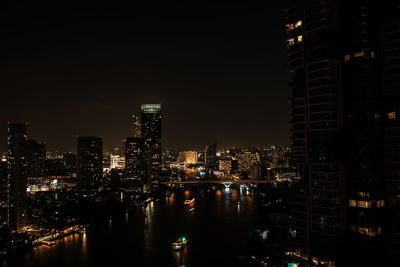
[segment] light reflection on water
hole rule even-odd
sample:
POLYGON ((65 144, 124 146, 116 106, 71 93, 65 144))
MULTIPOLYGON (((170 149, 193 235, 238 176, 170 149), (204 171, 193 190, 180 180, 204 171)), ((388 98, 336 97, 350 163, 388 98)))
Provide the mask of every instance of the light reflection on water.
POLYGON ((122 214, 120 219, 113 217, 111 221, 107 218, 104 222, 104 230, 99 226, 91 231, 88 236, 76 234, 57 241, 57 245, 53 247, 42 246, 35 248, 22 264, 13 266, 45 267, 50 266, 79 266, 84 262, 91 266, 98 266, 94 263, 107 262, 116 266, 130 263, 131 266, 213 266, 213 261, 209 261, 208 257, 223 266, 226 260, 223 254, 235 257, 231 255, 238 252, 245 242, 252 223, 255 203, 253 197, 246 195, 246 190, 241 190, 234 188, 227 190, 223 189, 205 190, 194 189, 175 192, 157 202, 153 202, 136 212, 122 214), (183 234, 187 235, 189 241, 188 246, 182 251, 171 251, 171 243, 183 234), (184 201, 189 198, 195 198, 195 202, 191 205, 184 205, 184 201), (214 237, 217 240, 224 240, 223 244, 230 244, 224 247, 220 242, 213 242, 214 237), (116 262, 115 255, 119 257, 116 262), (191 207, 196 209, 190 211, 191 207), (234 230, 233 234, 228 234, 234 230))

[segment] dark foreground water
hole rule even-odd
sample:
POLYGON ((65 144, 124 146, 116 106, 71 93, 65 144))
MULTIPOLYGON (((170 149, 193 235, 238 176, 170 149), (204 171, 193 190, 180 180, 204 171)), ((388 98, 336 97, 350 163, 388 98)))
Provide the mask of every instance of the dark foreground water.
POLYGON ((239 189, 228 190, 207 190, 193 189, 176 192, 169 196, 152 203, 139 211, 128 214, 124 217, 97 222, 91 226, 86 235, 80 235, 76 234, 57 241, 56 246, 52 247, 43 246, 35 248, 24 256, 5 262, 4 266, 27 266, 31 267, 62 266, 222 266, 241 266, 237 261, 237 257, 243 255, 248 241, 248 237, 256 221, 260 210, 253 197, 241 194, 239 189), (186 236, 189 241, 188 246, 181 252, 173 251, 170 244, 180 236, 186 236), (193 206, 184 205, 184 200, 194 198, 195 202, 193 206), (196 209, 192 212, 188 212, 191 207, 196 209))

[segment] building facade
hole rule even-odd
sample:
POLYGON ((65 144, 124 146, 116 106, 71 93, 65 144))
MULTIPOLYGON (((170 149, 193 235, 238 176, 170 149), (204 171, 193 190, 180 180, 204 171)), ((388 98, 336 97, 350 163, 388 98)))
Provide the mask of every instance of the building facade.
POLYGON ((198 162, 198 155, 196 151, 185 151, 184 154, 185 161, 184 161, 186 165, 193 164, 197 164, 198 162))
POLYGON ((162 136, 161 127, 162 120, 161 111, 161 104, 143 104, 141 107, 141 136, 143 143, 143 150, 145 162, 144 173, 145 179, 145 183, 150 191, 151 190, 153 182, 159 180, 161 172, 162 157, 161 144, 161 140, 162 136))
POLYGON ((210 170, 217 170, 218 166, 218 162, 216 152, 217 154, 217 144, 214 142, 213 144, 206 146, 204 153, 204 159, 205 167, 210 170))
POLYGON ((46 145, 43 143, 39 143, 34 140, 30 139, 28 140, 27 141, 27 172, 28 178, 44 178, 46 175, 46 165, 45 167, 46 159, 46 145))
MULTIPOLYGON (((343 265, 343 259, 351 266, 381 264, 386 265, 386 255, 385 216, 387 188, 398 188, 386 184, 387 171, 397 165, 388 159, 388 151, 395 151, 393 147, 397 145, 396 132, 396 119, 388 120, 398 108, 399 102, 396 98, 398 71, 396 57, 399 51, 397 22, 398 14, 394 15, 394 20, 387 22, 387 12, 398 12, 399 6, 395 1, 343 0, 291 0, 287 10, 287 26, 288 64, 292 79, 291 83, 292 95, 290 102, 292 153, 292 162, 302 178, 300 190, 292 195, 292 227, 297 235, 292 241, 293 247, 289 254, 311 265, 316 263, 343 265), (385 100, 385 94, 391 96, 385 100)), ((397 177, 396 166, 392 173, 391 177, 397 177)))
POLYGON ((139 179, 143 179, 144 169, 143 147, 143 143, 141 138, 133 137, 128 137, 125 141, 125 176, 128 180, 132 179, 136 180, 139 179))
POLYGON ((12 231, 20 232, 26 224, 27 216, 27 197, 26 193, 27 183, 27 124, 9 123, 8 126, 8 184, 9 188, 8 193, 8 225, 12 231))
POLYGON ((381 35, 381 56, 383 79, 382 77, 384 103, 385 111, 382 119, 385 121, 385 153, 386 181, 388 213, 389 213, 388 220, 390 223, 387 230, 388 234, 388 266, 400 266, 400 171, 400 88, 399 84, 400 80, 400 5, 394 2, 390 5, 386 0, 385 15, 385 19, 383 24, 380 29, 381 35))
POLYGON ((77 138, 77 167, 78 187, 83 188, 90 188, 97 187, 102 182, 103 166, 102 159, 103 161, 103 151, 102 138, 91 136, 83 136, 77 138))

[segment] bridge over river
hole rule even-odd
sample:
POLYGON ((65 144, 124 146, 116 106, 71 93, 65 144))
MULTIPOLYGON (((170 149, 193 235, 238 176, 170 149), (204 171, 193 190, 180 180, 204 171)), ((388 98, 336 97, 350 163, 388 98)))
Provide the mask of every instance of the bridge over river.
POLYGON ((264 184, 271 183, 271 181, 267 180, 224 180, 220 179, 218 180, 202 180, 180 181, 160 182, 159 184, 168 185, 172 185, 199 184, 222 184, 227 188, 228 188, 233 184, 264 184))

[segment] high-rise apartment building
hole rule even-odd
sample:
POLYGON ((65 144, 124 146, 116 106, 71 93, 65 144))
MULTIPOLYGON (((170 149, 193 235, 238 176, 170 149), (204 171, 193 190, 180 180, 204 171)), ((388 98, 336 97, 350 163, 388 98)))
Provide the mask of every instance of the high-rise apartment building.
POLYGON ((91 136, 83 136, 77 138, 77 168, 78 186, 81 188, 89 188, 98 186, 101 182, 103 170, 103 163, 102 165, 103 155, 102 138, 91 136))
POLYGON ((144 169, 143 147, 143 143, 141 138, 133 137, 128 137, 125 141, 125 175, 126 179, 143 179, 144 169))
MULTIPOLYGON (((302 178, 302 186, 298 193, 292 195, 292 228, 296 234, 292 243, 293 247, 289 254, 309 264, 341 264, 344 258, 351 267, 366 264, 374 264, 376 259, 386 259, 384 224, 386 200, 386 180, 385 167, 390 168, 387 160, 388 140, 398 143, 395 138, 384 136, 397 131, 390 126, 396 124, 396 120, 388 121, 386 132, 384 126, 386 119, 395 113, 400 102, 391 95, 396 93, 396 78, 398 74, 396 57, 399 48, 396 22, 386 23, 387 10, 398 10, 399 6, 395 1, 343 0, 291 0, 287 10, 287 27, 289 63, 289 70, 292 74, 292 97, 290 102, 292 153, 292 160, 302 178), (392 103, 394 107, 385 112, 384 107, 392 103), (384 97, 391 89, 390 96, 385 104, 384 97), (389 4, 394 4, 391 8, 387 8, 389 4)), ((379 260, 380 265, 386 261, 379 260)))
POLYGON ((27 214, 27 196, 26 196, 27 180, 27 124, 9 123, 8 126, 8 183, 9 187, 8 194, 8 203, 9 207, 8 212, 8 224, 11 230, 14 231, 20 232, 26 224, 27 214))
POLYGON ((150 190, 152 187, 152 183, 160 178, 161 170, 162 157, 161 146, 161 104, 143 104, 141 107, 141 136, 143 143, 143 148, 145 163, 145 183, 150 190))
POLYGON ((43 143, 39 143, 34 140, 31 139, 27 140, 27 172, 28 178, 44 178, 46 174, 45 175, 46 166, 45 168, 46 158, 46 145, 43 143))
POLYGON ((204 153, 204 159, 205 167, 210 170, 217 170, 218 166, 217 155, 216 156, 217 150, 217 144, 214 142, 213 144, 206 146, 204 153))
POLYGON ((4 161, 0 160, 0 227, 3 226, 7 225, 8 217, 8 180, 7 161, 4 161))
POLYGON ((399 84, 400 80, 400 4, 395 2, 389 5, 387 0, 385 8, 385 19, 383 24, 380 29, 381 35, 381 61, 383 66, 382 73, 384 104, 385 109, 382 118, 385 122, 385 149, 387 201, 389 217, 387 217, 389 222, 388 233, 388 266, 400 266, 400 88, 399 84))

